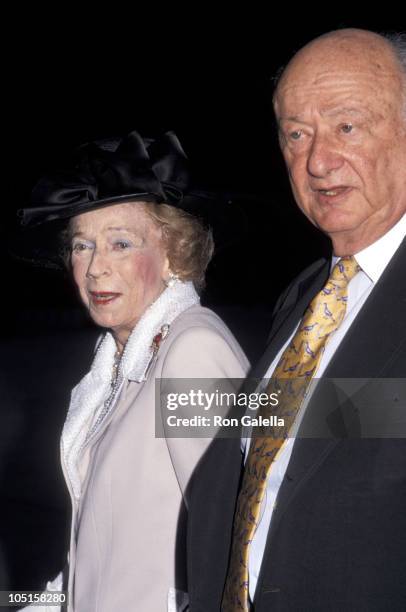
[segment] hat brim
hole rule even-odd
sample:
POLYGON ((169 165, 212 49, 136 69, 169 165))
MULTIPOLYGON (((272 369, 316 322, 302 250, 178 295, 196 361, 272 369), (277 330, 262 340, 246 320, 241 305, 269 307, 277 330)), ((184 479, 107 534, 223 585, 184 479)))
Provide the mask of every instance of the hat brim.
POLYGON ((71 205, 35 207, 26 208, 19 211, 22 226, 32 227, 52 221, 62 219, 69 219, 84 213, 94 210, 126 202, 147 201, 159 201, 158 196, 149 192, 141 193, 127 194, 96 200, 92 200, 71 205))
MULTIPOLYGON (((70 219, 84 213, 99 209, 124 203, 137 202, 150 202, 163 203, 153 194, 149 193, 139 194, 129 194, 76 205, 74 209, 67 209, 55 214, 50 209, 50 214, 44 217, 41 222, 19 227, 9 238, 7 250, 13 258, 33 266, 57 270, 65 269, 61 238, 61 234, 67 227, 70 219)), ((217 252, 234 243, 246 232, 246 217, 244 211, 232 200, 207 192, 198 192, 184 196, 179 202, 164 202, 181 209, 199 219, 207 227, 212 229, 217 252)))

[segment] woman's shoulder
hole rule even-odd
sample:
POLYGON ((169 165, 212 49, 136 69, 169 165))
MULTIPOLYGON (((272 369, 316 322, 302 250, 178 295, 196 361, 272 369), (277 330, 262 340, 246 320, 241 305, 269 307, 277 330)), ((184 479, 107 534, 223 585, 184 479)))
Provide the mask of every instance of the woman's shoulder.
POLYGON ((205 328, 213 330, 217 330, 222 333, 232 334, 226 324, 214 311, 209 308, 196 304, 183 311, 173 322, 171 327, 176 331, 180 333, 183 330, 197 328, 205 328))
POLYGON ((223 371, 224 375, 239 377, 244 376, 248 368, 248 361, 238 342, 223 320, 213 311, 198 304, 187 309, 172 322, 165 352, 166 369, 175 366, 177 370, 180 363, 184 364, 185 369, 197 371, 206 364, 209 370, 223 371))
POLYGON ((171 333, 173 340, 178 337, 187 338, 211 338, 213 342, 217 338, 218 342, 222 341, 242 351, 242 350, 237 340, 222 318, 209 308, 198 305, 194 305, 181 313, 172 323, 171 328, 171 333))

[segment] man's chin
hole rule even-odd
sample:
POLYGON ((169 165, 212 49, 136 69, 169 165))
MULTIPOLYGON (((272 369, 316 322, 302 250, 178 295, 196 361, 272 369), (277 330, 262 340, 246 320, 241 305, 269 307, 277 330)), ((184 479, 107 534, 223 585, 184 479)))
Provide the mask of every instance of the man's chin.
POLYGON ((360 224, 359 220, 355 219, 352 211, 336 210, 319 216, 313 220, 314 224, 323 232, 331 237, 333 234, 348 233, 355 231, 360 224))

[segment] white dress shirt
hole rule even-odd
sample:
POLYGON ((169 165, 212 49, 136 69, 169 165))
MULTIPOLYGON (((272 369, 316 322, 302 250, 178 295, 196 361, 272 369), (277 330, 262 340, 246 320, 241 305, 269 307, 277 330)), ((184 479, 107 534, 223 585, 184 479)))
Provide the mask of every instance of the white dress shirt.
MULTIPOLYGON (((406 213, 391 230, 374 243, 354 255, 361 269, 350 282, 348 286, 348 302, 345 316, 340 326, 329 339, 317 370, 317 378, 321 377, 344 337, 353 322, 397 249, 406 235, 406 213)), ((251 601, 253 601, 265 547, 267 537, 278 492, 286 472, 292 452, 295 439, 291 437, 285 441, 269 471, 265 495, 262 505, 258 527, 252 542, 249 555, 249 592, 251 601)), ((265 380, 270 378, 283 352, 293 337, 299 324, 276 356, 266 373, 265 380)), ((340 258, 332 256, 331 270, 340 258)), ((245 447, 245 458, 250 447, 248 438, 245 447)), ((306 406, 302 406, 298 419, 302 416, 306 406)), ((309 401, 310 393, 307 399, 309 401)))

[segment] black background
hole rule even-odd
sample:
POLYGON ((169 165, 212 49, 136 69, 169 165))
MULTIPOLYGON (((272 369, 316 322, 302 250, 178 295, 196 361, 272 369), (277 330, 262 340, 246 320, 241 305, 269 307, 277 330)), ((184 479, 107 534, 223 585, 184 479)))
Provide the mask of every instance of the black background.
MULTIPOLYGON (((124 134, 136 128, 145 136, 171 129, 177 133, 190 159, 197 180, 205 186, 252 194, 240 202, 244 220, 236 229, 230 221, 231 247, 219 250, 208 272, 208 288, 203 300, 225 318, 253 361, 259 354, 266 340, 272 306, 283 287, 307 264, 328 251, 328 244, 295 208, 278 148, 270 101, 270 79, 300 46, 323 32, 341 27, 360 27, 381 31, 406 30, 400 10, 389 14, 354 16, 353 8, 341 6, 305 7, 300 15, 294 7, 266 6, 261 11, 253 6, 232 7, 190 4, 183 8, 136 4, 128 10, 110 4, 84 13, 83 6, 55 4, 42 13, 21 7, 2 25, 7 42, 3 51, 2 91, 3 103, 2 154, 4 190, 1 213, 3 247, 15 224, 16 210, 24 206, 37 179, 57 162, 58 157, 76 145, 94 138, 124 134)), ((58 466, 58 441, 71 389, 88 366, 96 333, 79 308, 75 293, 67 279, 53 271, 31 268, 10 258, 3 248, 0 363, 1 420, 0 455, 1 514, 0 519, 0 579, 4 588, 37 588, 60 567, 66 546, 67 502, 58 466)))

